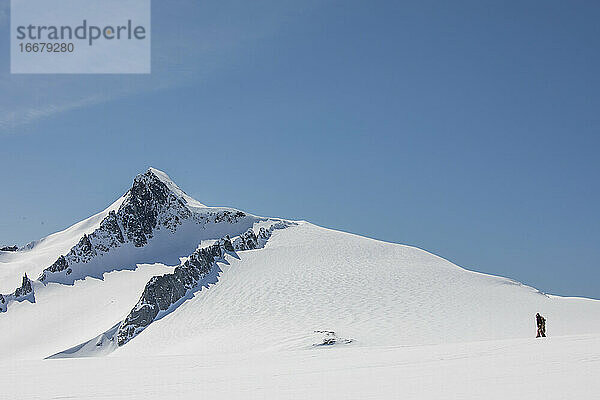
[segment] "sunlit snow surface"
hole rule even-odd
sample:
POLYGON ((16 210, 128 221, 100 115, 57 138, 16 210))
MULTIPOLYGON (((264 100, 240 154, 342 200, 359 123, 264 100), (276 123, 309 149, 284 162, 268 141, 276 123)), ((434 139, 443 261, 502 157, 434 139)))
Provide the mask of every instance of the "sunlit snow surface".
POLYGON ((127 315, 151 276, 172 272, 172 266, 157 264, 138 265, 136 269, 110 272, 101 279, 89 278, 75 282, 74 286, 51 283, 36 293, 36 303, 16 303, 0 317, 2 336, 0 343, 0 388, 6 398, 220 398, 224 399, 253 398, 285 399, 298 398, 402 398, 595 399, 600 389, 600 301, 549 296, 511 280, 467 271, 437 256, 415 248, 373 240, 302 223, 274 232, 264 248, 226 256, 226 263, 220 263, 217 282, 197 292, 173 312, 149 325, 138 337, 105 357, 53 360, 43 358, 85 342, 110 329, 127 315), (314 347, 322 338, 314 330, 330 330, 353 343, 314 347), (549 338, 535 340, 535 312, 546 316, 549 338))
POLYGON ((534 400, 597 399, 600 392, 600 335, 554 337, 540 340, 530 338, 428 346, 358 347, 325 347, 284 351, 270 351, 215 354, 186 354, 162 356, 140 354, 136 356, 49 360, 26 360, 4 365, 0 380, 3 398, 14 399, 224 399, 232 400, 263 399, 338 399, 342 400, 385 399, 454 399, 491 400, 521 399, 534 400))

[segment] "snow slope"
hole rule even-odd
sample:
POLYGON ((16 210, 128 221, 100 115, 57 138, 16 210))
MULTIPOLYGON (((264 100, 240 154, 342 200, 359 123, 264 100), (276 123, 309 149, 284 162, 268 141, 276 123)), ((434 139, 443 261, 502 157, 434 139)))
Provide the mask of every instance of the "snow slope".
POLYGON ((264 249, 243 252, 239 259, 228 257, 229 265, 223 265, 219 282, 208 290, 200 292, 176 311, 151 325, 133 341, 117 351, 114 355, 216 353, 256 350, 289 350, 307 348, 317 341, 313 330, 334 330, 342 337, 356 339, 352 346, 367 347, 396 346, 531 337, 535 334, 534 316, 538 311, 547 317, 548 334, 553 335, 600 333, 600 301, 584 299, 570 299, 548 296, 511 280, 467 271, 439 257, 413 247, 387 243, 318 227, 302 221, 299 225, 275 232, 264 249))

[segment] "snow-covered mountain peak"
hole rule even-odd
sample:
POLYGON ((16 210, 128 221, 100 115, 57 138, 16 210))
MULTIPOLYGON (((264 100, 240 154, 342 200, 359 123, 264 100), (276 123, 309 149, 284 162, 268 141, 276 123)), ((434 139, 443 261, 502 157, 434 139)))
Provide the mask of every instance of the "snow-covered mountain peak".
POLYGON ((143 179, 144 176, 150 178, 157 178, 161 182, 176 196, 184 201, 187 205, 191 207, 202 208, 206 207, 206 206, 190 196, 185 193, 165 172, 155 168, 149 167, 147 171, 143 174, 138 175, 135 179, 143 179))
MULTIPOLYGON (((36 265, 27 271, 33 274, 40 273, 38 280, 45 283, 54 282, 70 284, 89 276, 100 278, 106 273, 114 270, 133 269, 137 264, 160 261, 167 264, 176 264, 181 256, 186 256, 193 252, 201 241, 217 239, 227 235, 234 236, 241 234, 258 222, 266 219, 233 209, 220 207, 208 207, 189 196, 174 183, 166 173, 152 167, 134 178, 131 188, 106 210, 60 233, 52 235, 54 243, 64 237, 69 244, 60 245, 60 252, 53 251, 37 261, 36 265)), ((28 263, 20 253, 14 257, 28 263)), ((50 242, 42 238, 41 242, 50 242)))

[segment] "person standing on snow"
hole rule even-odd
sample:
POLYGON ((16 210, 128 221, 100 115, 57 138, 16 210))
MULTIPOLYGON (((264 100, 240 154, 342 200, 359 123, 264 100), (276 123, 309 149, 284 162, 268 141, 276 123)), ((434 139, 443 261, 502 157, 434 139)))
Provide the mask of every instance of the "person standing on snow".
POLYGON ((536 338, 542 337, 546 337, 545 330, 545 325, 546 319, 538 313, 536 313, 536 314, 537 333, 536 338))

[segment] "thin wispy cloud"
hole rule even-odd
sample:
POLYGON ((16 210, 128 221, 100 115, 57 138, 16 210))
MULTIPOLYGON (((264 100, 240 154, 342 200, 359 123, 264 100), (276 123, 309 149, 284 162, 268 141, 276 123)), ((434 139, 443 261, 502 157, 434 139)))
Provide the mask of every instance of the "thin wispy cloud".
MULTIPOLYGON (((133 95, 193 84, 210 78, 211 74, 234 60, 240 50, 276 33, 297 12, 304 12, 317 6, 322 0, 307 1, 300 4, 294 1, 258 1, 249 6, 247 2, 225 1, 232 4, 218 4, 200 3, 188 0, 175 0, 169 3, 153 2, 152 49, 152 75, 20 75, 0 74, 0 91, 3 95, 0 99, 0 133, 15 133, 25 124, 133 95)), ((0 19, 4 10, 6 23, 9 17, 9 0, 0 0, 0 19)), ((9 50, 0 42, 0 52, 9 50)), ((9 67, 5 65, 4 70, 8 71, 9 67)))
POLYGON ((14 110, 6 112, 0 114, 0 129, 7 130, 11 130, 18 127, 19 125, 31 123, 39 119, 52 116, 56 114, 98 104, 110 100, 110 97, 99 95, 91 95, 91 96, 78 99, 74 101, 57 104, 48 104, 37 107, 31 107, 18 110, 14 110))

